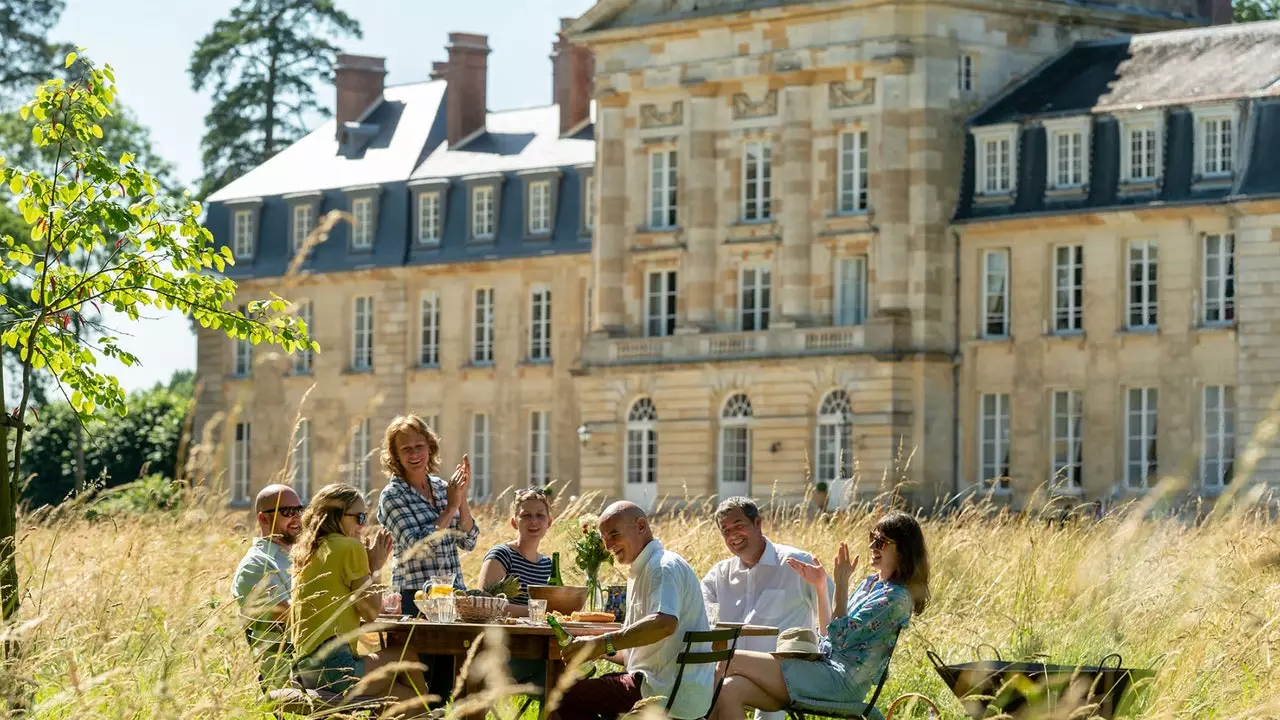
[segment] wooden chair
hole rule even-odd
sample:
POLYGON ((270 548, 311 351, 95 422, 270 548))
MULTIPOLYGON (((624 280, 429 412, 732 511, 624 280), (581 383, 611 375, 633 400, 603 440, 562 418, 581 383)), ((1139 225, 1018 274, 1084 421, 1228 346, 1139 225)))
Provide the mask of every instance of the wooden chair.
POLYGON ((892 657, 901 631, 900 627, 894 637, 885 666, 874 691, 866 702, 845 703, 832 701, 822 703, 794 702, 784 709, 791 720, 804 720, 808 717, 835 718, 841 720, 884 720, 884 716, 875 706, 887 680, 892 657))
MULTIPOLYGON (((345 711, 373 713, 388 705, 387 699, 364 696, 346 698, 341 694, 323 690, 307 690, 290 674, 284 687, 273 687, 271 680, 264 675, 260 662, 258 676, 260 691, 273 703, 275 717, 283 719, 286 714, 309 716, 320 712, 340 709, 345 711)), ((292 647, 287 638, 286 627, 283 622, 259 620, 242 616, 246 640, 255 656, 260 652, 276 652, 285 658, 292 657, 292 647), (276 647, 269 646, 278 643, 276 647)))
MULTIPOLYGON (((689 631, 684 634, 685 650, 677 655, 678 670, 675 682, 665 708, 669 713, 682 683, 685 668, 690 665, 717 664, 721 662, 727 663, 732 660, 741 631, 741 626, 727 629, 703 631, 689 631), (691 647, 696 643, 716 643, 718 642, 730 643, 727 649, 718 651, 694 652, 691 647)), ((715 684, 710 705, 702 717, 709 715, 715 707, 723 682, 723 675, 715 684)))

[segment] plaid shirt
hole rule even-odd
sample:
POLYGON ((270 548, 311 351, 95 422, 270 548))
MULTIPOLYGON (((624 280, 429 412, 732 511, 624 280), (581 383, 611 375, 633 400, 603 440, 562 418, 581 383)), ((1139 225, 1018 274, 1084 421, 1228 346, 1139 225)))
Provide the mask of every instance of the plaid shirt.
POLYGON ((451 519, 448 531, 437 531, 436 524, 447 503, 447 483, 437 476, 429 476, 428 481, 431 497, 430 502, 403 479, 393 476, 380 494, 377 513, 378 522, 390 531, 394 540, 394 556, 392 587, 400 591, 421 589, 434 575, 453 575, 456 588, 465 589, 460 565, 458 549, 469 551, 475 549, 480 529, 474 522, 470 531, 463 533, 459 530, 460 512, 451 519), (406 560, 402 560, 418 543, 424 543, 406 560))

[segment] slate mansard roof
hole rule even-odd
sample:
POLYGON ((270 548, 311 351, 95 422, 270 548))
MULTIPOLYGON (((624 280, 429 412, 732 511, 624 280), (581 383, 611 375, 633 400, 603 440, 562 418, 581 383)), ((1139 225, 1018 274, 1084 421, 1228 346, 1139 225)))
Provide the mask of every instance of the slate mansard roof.
POLYGON ((314 202, 315 218, 333 209, 350 210, 353 197, 372 194, 375 198, 376 227, 372 250, 351 249, 351 225, 340 222, 326 242, 313 249, 301 268, 305 272, 325 272, 415 264, 449 263, 590 251, 590 232, 583 224, 583 188, 595 156, 594 125, 591 121, 570 137, 560 136, 558 105, 487 113, 485 129, 453 149, 446 143, 445 79, 389 87, 359 121, 370 133, 343 147, 337 138, 335 121, 331 119, 261 165, 209 196, 205 223, 221 246, 231 244, 234 212, 247 208, 255 211, 253 257, 238 259, 225 273, 236 278, 283 276, 292 257, 292 208, 298 202, 314 202), (469 180, 481 175, 492 183, 497 175, 497 228, 492 242, 470 242, 469 180), (527 236, 525 181, 530 174, 553 178, 553 215, 551 236, 527 236), (418 194, 443 190, 443 232, 438 245, 418 245, 418 194))
POLYGON ((1043 213, 1082 212, 1137 205, 1214 202, 1280 194, 1280 22, 1261 22, 1172 31, 1077 43, 981 109, 968 121, 962 187, 955 220, 959 221, 1043 213), (1044 126, 1071 117, 1084 119, 1090 129, 1088 174, 1083 191, 1074 195, 1049 193, 1049 133, 1044 126), (1123 143, 1120 124, 1139 113, 1154 114, 1162 124, 1160 173, 1156 187, 1147 192, 1130 192, 1121 181, 1123 143), (1232 175, 1210 183, 1197 175, 1196 113, 1210 107, 1231 108, 1236 114, 1232 175), (1015 128, 1016 156, 1013 199, 993 202, 975 190, 979 186, 976 136, 1001 126, 1015 128))

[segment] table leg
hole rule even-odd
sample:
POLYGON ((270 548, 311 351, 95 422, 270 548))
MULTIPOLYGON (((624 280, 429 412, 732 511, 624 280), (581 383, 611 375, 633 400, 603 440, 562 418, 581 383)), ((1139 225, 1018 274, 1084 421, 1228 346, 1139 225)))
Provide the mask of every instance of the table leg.
POLYGON ((548 715, 549 701, 554 688, 559 681, 563 671, 562 663, 558 660, 550 657, 552 655, 548 642, 548 649, 544 681, 545 681, 543 698, 539 706, 539 720, 548 720, 548 715))

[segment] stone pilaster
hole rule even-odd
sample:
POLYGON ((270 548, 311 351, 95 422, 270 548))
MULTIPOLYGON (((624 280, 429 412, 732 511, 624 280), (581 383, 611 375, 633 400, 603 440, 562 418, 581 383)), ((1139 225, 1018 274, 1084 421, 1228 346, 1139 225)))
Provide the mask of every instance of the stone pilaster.
POLYGON ((808 84, 785 87, 783 95, 783 121, 781 133, 782 155, 782 199, 781 306, 782 322, 773 324, 778 327, 806 323, 811 313, 811 265, 810 256, 813 237, 811 209, 812 187, 812 89, 808 84))
POLYGON ((1237 404, 1235 482, 1261 482, 1280 487, 1280 455, 1275 452, 1276 425, 1280 422, 1280 396, 1276 390, 1280 385, 1280 320, 1276 319, 1280 302, 1266 290, 1274 284, 1268 281, 1280 274, 1280 230, 1270 226, 1276 222, 1276 216, 1241 217, 1235 236, 1237 307, 1237 334, 1239 346, 1237 404))
POLYGON ((715 327, 715 283, 717 264, 717 222, 715 149, 717 130, 717 100, 713 86, 700 86, 694 89, 691 118, 686 143, 686 162, 679 179, 685 186, 680 193, 687 219, 680 222, 685 226, 688 252, 680 281, 684 304, 680 325, 688 331, 712 331, 715 327))
POLYGON ((878 78, 884 109, 878 119, 879 126, 873 136, 874 147, 871 155, 872 171, 880 181, 871 202, 878 233, 872 259, 875 274, 874 299, 869 309, 873 315, 880 310, 909 308, 908 261, 912 192, 909 141, 912 113, 909 107, 908 76, 888 74, 878 78))
POLYGON ((625 327, 624 276, 627 230, 626 161, 624 116, 626 96, 598 100, 596 127, 597 149, 595 175, 599 197, 597 207, 597 225, 592 253, 593 273, 593 317, 589 319, 591 332, 622 335, 625 327))

